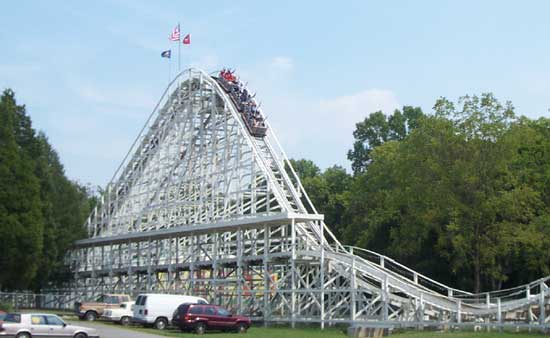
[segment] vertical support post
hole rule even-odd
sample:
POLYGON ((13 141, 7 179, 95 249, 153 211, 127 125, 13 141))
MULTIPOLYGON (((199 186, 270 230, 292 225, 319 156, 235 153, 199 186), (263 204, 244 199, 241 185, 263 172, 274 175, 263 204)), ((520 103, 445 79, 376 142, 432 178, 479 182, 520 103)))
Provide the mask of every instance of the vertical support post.
POLYGON ((217 282, 219 282, 219 262, 218 264, 219 256, 219 244, 220 238, 219 233, 213 233, 214 238, 213 249, 212 275, 211 276, 213 284, 213 297, 210 301, 219 303, 220 299, 219 298, 218 285, 222 284, 217 282))
POLYGON ((296 238, 295 219, 293 218, 291 222, 291 290, 292 288, 291 295, 291 327, 295 329, 296 319, 296 261, 296 238))
POLYGON ((269 256, 269 227, 266 225, 264 225, 264 245, 263 262, 264 282, 263 305, 263 313, 264 327, 267 327, 267 320, 269 317, 270 310, 269 305, 269 293, 271 289, 270 280, 270 273, 268 264, 269 256))
POLYGON ((238 313, 241 314, 243 313, 243 285, 244 275, 242 265, 242 256, 244 251, 243 248, 243 230, 239 228, 237 231, 237 305, 238 313))
MULTIPOLYGON (((531 324, 533 320, 532 311, 532 307, 529 301, 527 309, 527 319, 529 324, 531 324)), ((528 285, 526 287, 526 297, 528 301, 530 300, 531 296, 531 287, 532 286, 528 285)))
POLYGON ((96 255, 96 249, 97 248, 93 247, 90 249, 92 253, 92 273, 91 273, 93 278, 95 278, 97 274, 97 270, 96 255))
POLYGON ((461 299, 458 299, 456 300, 457 304, 457 317, 456 322, 460 324, 461 322, 461 309, 462 305, 461 303, 461 299))
POLYGON ((383 321, 387 321, 389 316, 388 317, 389 307, 389 295, 388 278, 386 274, 382 283, 382 300, 383 304, 382 305, 382 319, 383 321))
POLYGON ((168 245, 168 287, 170 290, 173 289, 173 265, 172 256, 173 252, 172 247, 173 238, 171 237, 167 239, 166 240, 166 241, 168 245))
POLYGON ((152 278, 151 273, 152 265, 151 267, 152 261, 152 242, 150 238, 148 241, 148 248, 147 252, 148 252, 147 271, 147 290, 150 291, 151 291, 152 285, 152 278))
POLYGON ((499 296, 497 299, 497 321, 499 326, 499 330, 501 333, 502 329, 502 312, 501 303, 501 299, 499 296))
POLYGON ((490 301, 490 294, 488 293, 486 293, 486 307, 489 308, 490 308, 491 304, 490 301))
POLYGON ((198 240, 198 239, 197 235, 193 235, 191 238, 191 246, 190 244, 191 250, 190 249, 191 253, 190 265, 189 276, 190 282, 189 287, 192 294, 194 294, 195 290, 195 268, 196 256, 195 254, 197 250, 198 244, 197 246, 198 240))
POLYGON ((424 295, 422 291, 420 294, 420 295, 418 311, 418 315, 420 324, 420 329, 423 330, 424 328, 424 295))
POLYGON ((176 236, 175 239, 175 274, 174 278, 176 279, 174 282, 174 286, 176 290, 178 288, 177 283, 177 282, 179 275, 178 269, 179 259, 179 244, 180 242, 179 237, 176 236))
POLYGON ((104 269, 105 261, 105 246, 103 245, 101 245, 101 263, 99 267, 99 270, 103 270, 104 269))
POLYGON ((354 321, 356 320, 357 306, 357 289, 356 272, 355 263, 356 265, 356 260, 355 256, 352 257, 351 276, 351 298, 352 302, 351 307, 351 320, 354 321))
POLYGON ((539 306, 540 310, 539 319, 539 325, 541 326, 541 330, 544 330, 543 327, 545 323, 546 316, 545 309, 545 300, 546 286, 544 281, 540 281, 540 289, 539 306))
POLYGON ((127 287, 127 293, 130 294, 131 294, 132 286, 132 277, 133 279, 132 272, 132 261, 133 257, 132 250, 132 245, 131 241, 129 241, 127 242, 128 254, 128 269, 127 276, 128 280, 127 287))
POLYGON ((325 329, 325 294, 324 290, 325 284, 325 257, 324 230, 324 226, 318 222, 317 223, 321 229, 321 249, 320 276, 320 280, 321 284, 320 285, 321 290, 320 294, 321 314, 321 329, 325 329))
POLYGON ((380 256, 380 265, 383 269, 385 266, 385 258, 384 256, 380 256))

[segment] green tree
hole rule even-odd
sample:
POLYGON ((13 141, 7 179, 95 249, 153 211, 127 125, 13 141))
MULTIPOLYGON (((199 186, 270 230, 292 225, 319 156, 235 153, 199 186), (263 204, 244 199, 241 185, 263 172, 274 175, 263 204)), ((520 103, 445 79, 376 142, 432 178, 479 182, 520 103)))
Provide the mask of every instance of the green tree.
MULTIPOLYGON (((336 166, 326 169, 323 173, 312 161, 303 159, 299 160, 291 160, 290 161, 307 193, 318 212, 324 214, 326 223, 334 234, 338 237, 342 231, 344 220, 343 218, 348 196, 347 193, 351 184, 352 178, 343 167, 336 166)), ((305 199, 303 199, 304 204, 307 205, 305 199)))
POLYGON ((366 170, 371 161, 371 153, 374 148, 383 144, 384 142, 392 140, 403 140, 412 130, 418 126, 419 122, 424 115, 420 107, 404 106, 402 110, 395 110, 392 115, 387 116, 381 111, 373 112, 363 121, 356 124, 356 128, 353 133, 355 140, 353 145, 353 149, 348 151, 348 158, 352 163, 352 169, 356 175, 366 170))
POLYGON ((514 282, 525 281, 527 270, 531 276, 543 272, 548 266, 548 254, 542 254, 542 246, 548 243, 547 208, 545 189, 547 166, 539 154, 550 149, 543 146, 548 129, 544 122, 522 124, 516 120, 511 103, 501 104, 490 93, 479 96, 464 97, 456 104, 444 99, 438 100, 435 106, 436 116, 423 118, 413 131, 401 140, 388 141, 371 150, 371 162, 367 171, 356 176, 352 185, 346 216, 350 223, 345 232, 346 240, 390 255, 438 279, 456 286, 477 291, 490 288, 500 288, 512 278, 514 282))
POLYGON ((82 186, 67 179, 57 153, 50 145, 45 134, 39 133, 37 138, 40 148, 40 156, 37 160, 37 169, 41 187, 42 212, 44 219, 44 245, 39 272, 34 284, 34 289, 39 289, 46 286, 48 282, 60 282, 66 279, 68 271, 64 263, 64 256, 74 241, 85 237, 86 233, 83 223, 90 210, 88 190, 82 186))
POLYGON ((45 134, 36 132, 33 128, 31 119, 23 105, 17 105, 13 91, 6 90, 0 100, 0 237, 2 241, 0 248, 0 268, 3 272, 0 278, 0 287, 10 289, 22 289, 31 288, 38 291, 49 283, 60 283, 70 277, 64 262, 64 256, 74 241, 86 235, 83 224, 95 201, 87 189, 67 178, 58 155, 49 143, 45 134))
MULTIPOLYGON (((12 289, 16 288, 23 289, 29 286, 37 271, 42 245, 43 226, 40 206, 39 183, 33 172, 34 168, 31 158, 22 149, 17 142, 17 136, 21 136, 25 130, 17 130, 15 127, 18 121, 17 117, 24 111, 24 107, 17 105, 12 90, 5 90, 0 100, 0 236, 2 244, 0 246, 0 287, 12 289)), ((20 142, 28 142, 28 139, 21 138, 20 142)))

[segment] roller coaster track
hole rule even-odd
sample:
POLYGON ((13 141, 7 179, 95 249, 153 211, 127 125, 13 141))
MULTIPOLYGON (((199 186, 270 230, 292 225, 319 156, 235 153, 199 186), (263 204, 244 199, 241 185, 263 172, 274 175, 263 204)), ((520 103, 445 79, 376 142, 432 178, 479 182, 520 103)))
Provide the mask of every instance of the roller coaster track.
POLYGON ((546 329, 550 320, 550 276, 510 289, 475 294, 450 287, 429 278, 387 257, 368 250, 342 245, 330 231, 313 205, 269 124, 266 137, 255 137, 250 134, 235 104, 214 77, 200 70, 190 69, 178 75, 168 87, 106 189, 100 203, 87 220, 89 238, 76 242, 69 259, 74 275, 71 291, 76 298, 91 298, 102 292, 124 292, 132 294, 147 291, 197 294, 251 317, 269 322, 307 322, 324 324, 374 321, 408 326, 449 324, 454 325, 522 325, 546 329))

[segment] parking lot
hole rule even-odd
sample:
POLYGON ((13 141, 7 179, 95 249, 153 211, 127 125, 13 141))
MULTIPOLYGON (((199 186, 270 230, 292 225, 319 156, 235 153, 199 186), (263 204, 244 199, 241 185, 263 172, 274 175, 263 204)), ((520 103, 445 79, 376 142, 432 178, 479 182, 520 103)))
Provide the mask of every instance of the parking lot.
POLYGON ((76 325, 88 327, 97 329, 99 334, 101 338, 160 338, 164 336, 140 332, 134 330, 130 330, 118 325, 109 324, 100 322, 92 322, 75 320, 71 320, 70 323, 76 325))

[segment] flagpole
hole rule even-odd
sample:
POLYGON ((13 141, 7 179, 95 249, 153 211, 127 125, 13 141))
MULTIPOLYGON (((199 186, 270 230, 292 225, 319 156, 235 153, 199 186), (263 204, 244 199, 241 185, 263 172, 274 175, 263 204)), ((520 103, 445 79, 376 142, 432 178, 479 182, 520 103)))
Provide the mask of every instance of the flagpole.
MULTIPOLYGON (((181 57, 180 59, 181 51, 181 42, 179 38, 178 41, 178 74, 181 72, 181 57)), ((178 29, 180 32, 180 36, 181 38, 181 33, 180 24, 178 21, 178 29)))

